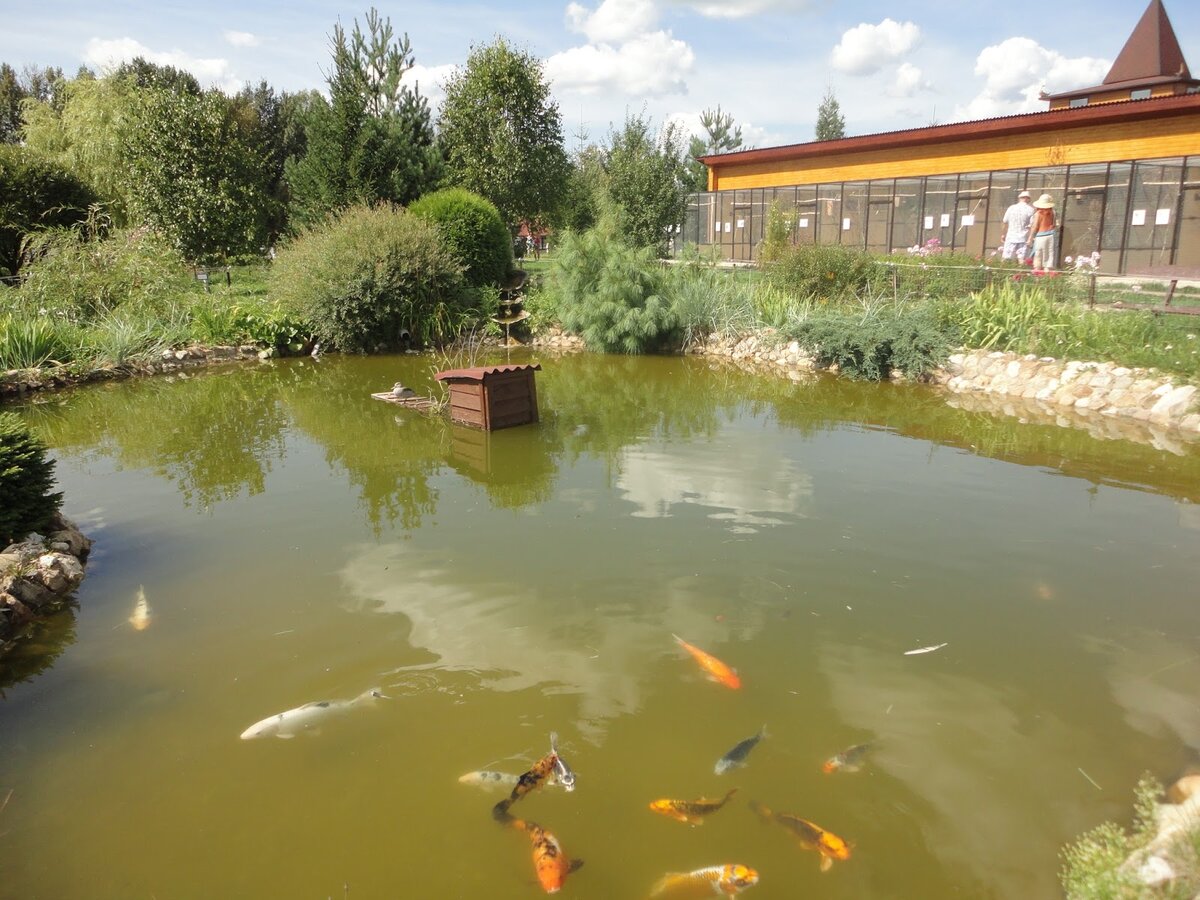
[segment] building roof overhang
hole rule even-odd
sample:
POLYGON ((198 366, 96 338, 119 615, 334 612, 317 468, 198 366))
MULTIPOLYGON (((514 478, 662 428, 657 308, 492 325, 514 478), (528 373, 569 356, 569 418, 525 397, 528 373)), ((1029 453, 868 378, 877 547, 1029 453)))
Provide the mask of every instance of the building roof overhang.
POLYGON ((1200 92, 1139 100, 1051 110, 989 119, 976 120, 844 138, 837 140, 819 141, 701 156, 696 158, 709 167, 769 163, 784 160, 800 160, 837 154, 889 150, 925 144, 964 141, 1078 127, 1091 126, 1200 114, 1200 92))

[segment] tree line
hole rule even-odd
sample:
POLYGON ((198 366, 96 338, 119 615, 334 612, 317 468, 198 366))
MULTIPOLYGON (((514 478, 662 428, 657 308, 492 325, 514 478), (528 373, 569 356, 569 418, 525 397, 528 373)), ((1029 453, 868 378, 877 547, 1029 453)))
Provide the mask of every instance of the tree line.
POLYGON ((406 34, 397 35, 389 19, 372 9, 348 29, 336 23, 330 36, 326 91, 281 92, 263 80, 230 94, 201 86, 189 72, 137 58, 103 74, 83 68, 70 77, 59 69, 28 67, 22 72, 0 63, 0 269, 11 276, 19 267, 21 238, 33 230, 85 218, 89 206, 98 205, 115 229, 151 228, 163 235, 190 261, 224 261, 261 253, 289 234, 356 203, 408 203, 439 187, 461 186, 493 202, 510 228, 587 228, 608 210, 632 244, 662 250, 682 218, 687 191, 705 190, 706 173, 692 156, 741 146, 740 131, 720 109, 706 114, 707 141, 688 141, 678 124, 655 125, 644 113, 631 113, 601 141, 566 152, 561 115, 538 59, 502 39, 471 49, 467 62, 447 80, 444 102, 436 116, 410 76, 416 57, 406 34))

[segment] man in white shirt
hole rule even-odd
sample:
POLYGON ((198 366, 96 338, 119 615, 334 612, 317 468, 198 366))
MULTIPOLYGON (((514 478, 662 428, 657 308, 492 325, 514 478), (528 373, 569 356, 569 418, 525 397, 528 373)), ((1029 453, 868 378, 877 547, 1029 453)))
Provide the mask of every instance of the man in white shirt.
POLYGON ((1029 228, 1035 210, 1030 201, 1032 195, 1026 190, 1018 194, 1018 201, 1007 209, 1002 220, 1007 227, 1001 257, 1005 260, 1015 259, 1020 263, 1026 258, 1029 228))

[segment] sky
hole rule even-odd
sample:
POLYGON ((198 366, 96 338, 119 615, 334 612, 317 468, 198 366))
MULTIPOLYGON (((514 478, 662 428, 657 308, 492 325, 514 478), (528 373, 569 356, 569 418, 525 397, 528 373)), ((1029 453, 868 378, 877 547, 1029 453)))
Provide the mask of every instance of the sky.
MULTIPOLYGON (((904 4, 849 0, 507 0, 496 2, 408 1, 376 4, 378 11, 409 38, 416 64, 410 75, 437 115, 444 79, 464 64, 471 49, 502 37, 539 58, 561 111, 568 150, 600 142, 631 113, 648 115, 656 124, 677 120, 689 131, 697 131, 700 112, 719 106, 740 125, 747 145, 761 147, 812 141, 818 107, 827 89, 838 99, 849 136, 1043 110, 1038 91, 1056 92, 1099 84, 1147 6, 1145 0, 1064 0, 1050 5, 912 0, 904 4)), ((38 4, 0 0, 0 60, 16 67, 57 65, 70 75, 83 64, 100 71, 138 55, 191 71, 204 84, 232 91, 263 78, 278 90, 324 89, 329 62, 329 36, 338 20, 349 29, 370 8, 337 0, 160 2, 52 0, 38 4)), ((1200 77, 1200 3, 1165 0, 1165 6, 1194 77, 1200 77)))

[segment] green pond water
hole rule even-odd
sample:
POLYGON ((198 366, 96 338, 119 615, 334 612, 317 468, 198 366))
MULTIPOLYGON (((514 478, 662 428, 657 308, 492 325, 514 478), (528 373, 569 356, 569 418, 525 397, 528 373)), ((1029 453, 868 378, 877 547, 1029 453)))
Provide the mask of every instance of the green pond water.
POLYGON ((566 898, 642 898, 663 873, 740 862, 761 873, 749 897, 1056 897, 1060 846, 1108 817, 1128 821, 1133 786, 1143 770, 1169 780, 1200 754, 1200 454, 957 410, 928 387, 764 379, 685 358, 540 357, 540 424, 484 435, 368 398, 398 380, 429 391, 430 359, 405 356, 294 361, 92 387, 15 408, 52 448, 67 511, 96 542, 77 608, 41 627, 0 673, 0 896, 16 898, 518 898, 539 896, 528 838, 491 820, 498 794, 458 783, 459 775, 484 768, 519 774, 547 750, 551 729, 579 779, 573 794, 551 786, 519 802, 512 812, 539 823, 585 864, 567 880, 566 898), (391 697, 335 716, 292 740, 238 738, 253 722, 314 700, 348 700, 375 686, 391 697), (852 856, 822 875, 817 854, 750 812, 751 799, 815 822, 853 844, 852 856), (652 799, 718 797, 733 786, 740 792, 700 828, 650 813, 652 799), (674 632, 739 669, 739 691, 709 681, 671 636, 674 632), (861 773, 824 775, 825 758, 862 741, 874 746, 861 773), (765 724, 768 734, 741 769, 715 776, 716 759, 765 724), (144 631, 129 624, 140 585, 152 610, 144 631))

